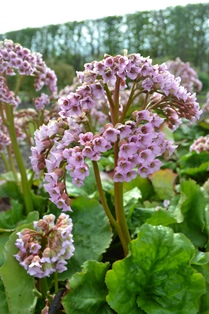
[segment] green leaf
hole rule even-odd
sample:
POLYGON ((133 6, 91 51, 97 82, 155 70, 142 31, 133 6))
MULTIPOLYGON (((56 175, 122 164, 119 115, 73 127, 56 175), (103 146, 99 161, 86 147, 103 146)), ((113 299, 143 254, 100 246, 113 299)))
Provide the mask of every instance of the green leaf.
POLYGON ((134 209, 138 203, 142 196, 141 193, 141 191, 136 187, 124 193, 123 198, 124 210, 127 217, 127 220, 129 220, 133 213, 134 209))
POLYGON ((209 162, 209 154, 204 151, 200 152, 202 153, 198 153, 195 151, 193 151, 184 156, 182 156, 179 162, 182 170, 191 169, 199 168, 203 163, 209 162))
POLYGON ((137 239, 131 241, 130 246, 130 254, 125 258, 114 263, 112 269, 107 272, 106 279, 106 283, 109 290, 107 301, 112 308, 119 314, 125 314, 129 313, 134 314, 140 313, 141 310, 148 314, 171 314, 175 313, 182 314, 196 314, 198 310, 198 301, 201 295, 205 293, 205 287, 203 277, 200 273, 198 273, 191 267, 190 262, 195 252, 195 249, 191 242, 182 234, 175 234, 171 228, 160 226, 152 226, 145 223, 141 228, 137 239))
POLYGON ((104 314, 109 314, 113 312, 109 306, 106 301, 106 296, 108 292, 105 283, 105 276, 107 271, 109 267, 109 263, 101 263, 94 261, 89 260, 82 265, 82 271, 73 275, 68 284, 70 291, 62 298, 62 303, 67 314, 84 314, 82 313, 89 314, 95 313, 104 314))
POLYGON ((0 277, 0 313, 3 314, 8 314, 9 312, 7 302, 4 286, 2 281, 0 277))
POLYGON ((79 188, 72 183, 70 177, 69 179, 67 175, 68 180, 66 182, 66 187, 68 192, 71 197, 75 197, 83 195, 83 196, 87 196, 87 194, 85 190, 81 187, 81 189, 79 186, 79 188))
POLYGON ((182 204, 184 203, 187 198, 187 196, 183 193, 181 192, 180 194, 171 199, 171 201, 169 205, 169 210, 172 214, 175 219, 176 219, 177 223, 180 223, 184 221, 184 217, 182 213, 181 208, 182 204))
POLYGON ((192 242, 196 246, 202 248, 207 244, 208 238, 207 232, 205 230, 205 217, 206 201, 203 193, 200 187, 194 180, 191 179, 187 180, 182 180, 180 190, 182 197, 183 202, 181 202, 180 210, 184 220, 180 223, 172 225, 175 232, 181 232, 185 234, 192 242))
POLYGON ((35 296, 35 293, 39 294, 35 286, 35 279, 26 273, 25 269, 19 265, 18 261, 15 259, 14 254, 16 254, 18 250, 15 244, 17 237, 16 233, 24 228, 32 228, 32 223, 28 224, 22 225, 14 232, 11 235, 5 246, 5 252, 4 250, 5 258, 5 263, 0 268, 0 275, 4 285, 9 312, 11 314, 26 314, 33 313, 36 305, 37 300, 37 296, 35 296))
POLYGON ((191 262, 192 267, 202 274, 204 278, 206 286, 206 293, 201 296, 199 304, 200 304, 199 312, 197 313, 202 314, 208 314, 209 312, 209 252, 205 252, 207 253, 197 251, 191 262))
POLYGON ((152 217, 153 213, 155 212, 155 208, 135 208, 129 221, 128 222, 128 226, 130 230, 132 236, 135 237, 135 235, 137 235, 141 226, 145 223, 148 218, 152 217))
POLYGON ((27 216, 25 220, 20 223, 25 224, 33 223, 34 221, 38 221, 40 219, 39 216, 39 212, 37 211, 32 211, 34 212, 30 212, 27 216))
MULTIPOLYGON (((4 181, 4 183, 0 184, 0 197, 8 197, 17 201, 18 199, 21 203, 22 199, 22 196, 20 191, 19 188, 15 182, 9 181, 4 181)), ((6 177, 6 174, 5 175, 6 177)))
POLYGON ((44 197, 40 195, 37 195, 33 193, 31 193, 32 198, 34 206, 34 209, 40 213, 41 215, 45 215, 44 214, 46 211, 48 203, 48 198, 44 197))
POLYGON ((176 219, 172 216, 174 215, 168 211, 164 209, 159 209, 153 213, 152 217, 148 218, 146 221, 146 223, 153 225, 161 225, 166 226, 170 225, 174 223, 176 223, 176 219))
POLYGON ((4 255, 4 249, 5 245, 9 238, 10 234, 4 233, 5 234, 1 234, 0 237, 0 266, 2 266, 5 260, 4 255))
POLYGON ((172 198, 175 194, 174 190, 174 186, 177 175, 170 169, 160 169, 160 170, 154 173, 149 177, 153 185, 155 192, 158 196, 160 200, 164 200, 172 198))
POLYGON ((62 280, 69 278, 73 274, 81 269, 81 265, 87 260, 100 260, 102 255, 110 245, 112 238, 112 233, 109 222, 103 208, 98 201, 81 196, 74 200, 73 199, 71 206, 73 211, 70 215, 72 219, 73 223, 73 232, 74 244, 75 248, 74 255, 68 262, 68 270, 59 275, 62 280))
POLYGON ((22 218, 23 205, 21 204, 17 201, 13 199, 11 201, 11 209, 10 209, 6 211, 0 212, 0 228, 9 229, 15 228, 19 222, 22 218))
POLYGON ((152 197, 153 197, 154 191, 153 187, 149 179, 145 178, 141 178, 140 176, 137 176, 135 179, 129 182, 124 182, 123 187, 124 185, 124 191, 128 191, 136 187, 141 191, 142 197, 143 200, 148 199, 152 197))
POLYGON ((208 175, 209 158, 209 154, 208 154, 204 151, 203 150, 200 154, 194 151, 192 151, 186 155, 182 156, 179 162, 180 163, 181 173, 186 175, 198 181, 204 182, 206 179, 208 175))

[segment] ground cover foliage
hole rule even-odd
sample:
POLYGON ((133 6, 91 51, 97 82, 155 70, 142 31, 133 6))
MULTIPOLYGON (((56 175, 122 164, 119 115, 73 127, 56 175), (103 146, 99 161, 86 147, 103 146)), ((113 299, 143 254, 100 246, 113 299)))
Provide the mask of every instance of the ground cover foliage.
POLYGON ((209 193, 208 98, 199 106, 196 97, 203 87, 194 70, 179 59, 173 61, 172 65, 184 70, 183 83, 173 74, 171 64, 154 65, 149 57, 144 57, 138 53, 112 56, 106 54, 102 60, 84 64, 84 71, 78 72, 73 84, 58 91, 55 71, 47 67, 41 56, 9 40, 4 40, 0 45, 1 64, 0 87, 1 129, 1 156, 4 167, 0 176, 0 196, 2 205, 0 215, 0 310, 2 314, 13 313, 124 313, 173 314, 209 313, 209 193), (33 78, 35 93, 33 108, 19 110, 19 88, 24 76, 33 78), (25 147, 29 148, 28 159, 22 154, 25 147))

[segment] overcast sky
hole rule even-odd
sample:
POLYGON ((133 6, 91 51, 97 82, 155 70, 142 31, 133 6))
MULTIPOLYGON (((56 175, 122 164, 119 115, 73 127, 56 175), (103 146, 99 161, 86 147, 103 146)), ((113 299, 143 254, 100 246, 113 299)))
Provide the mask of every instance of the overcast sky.
POLYGON ((154 10, 163 9, 170 6, 193 4, 196 3, 208 3, 209 1, 201 0, 155 0, 157 1, 149 0, 92 0, 37 0, 33 1, 25 0, 2 0, 0 6, 1 13, 0 20, 0 34, 29 27, 40 27, 51 24, 60 24, 73 21, 80 21, 88 19, 95 19, 113 15, 122 15, 139 11, 154 10))

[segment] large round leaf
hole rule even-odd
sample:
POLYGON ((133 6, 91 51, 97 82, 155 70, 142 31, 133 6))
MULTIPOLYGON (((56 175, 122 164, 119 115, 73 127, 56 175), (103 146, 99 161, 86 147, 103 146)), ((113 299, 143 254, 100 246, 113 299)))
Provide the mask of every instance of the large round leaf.
POLYGON ((102 255, 110 245, 112 238, 112 233, 109 221, 102 207, 99 202, 94 199, 91 199, 87 197, 80 196, 72 201, 71 207, 73 211, 70 215, 72 219, 73 223, 73 236, 75 249, 73 257, 69 260, 68 265, 68 270, 61 274, 60 275, 60 279, 64 280, 70 278, 70 276, 76 272, 81 270, 81 266, 85 261, 90 260, 100 260, 102 255))
POLYGON ((204 281, 202 275, 198 273, 190 266, 190 262, 195 252, 195 249, 191 242, 182 234, 174 234, 173 230, 167 227, 145 224, 141 228, 137 239, 133 240, 130 245, 130 255, 123 260, 117 261, 113 264, 113 268, 107 272, 106 279, 106 283, 109 289, 107 300, 110 306, 119 314, 123 314, 132 313, 132 314, 143 313, 142 310, 149 314, 196 314, 198 310, 198 300, 201 295, 205 293, 204 281))

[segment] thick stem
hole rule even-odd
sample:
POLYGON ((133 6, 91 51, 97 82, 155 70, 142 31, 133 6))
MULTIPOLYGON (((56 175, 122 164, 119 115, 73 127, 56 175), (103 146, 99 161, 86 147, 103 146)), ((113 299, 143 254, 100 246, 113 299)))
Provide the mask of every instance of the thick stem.
POLYGON ((128 247, 129 241, 127 241, 127 237, 125 236, 124 235, 120 225, 115 219, 112 214, 109 208, 103 191, 100 174, 97 162, 96 161, 92 161, 95 177, 97 185, 97 187, 101 202, 104 210, 111 224, 116 230, 117 233, 119 237, 124 251, 124 253, 125 257, 128 253, 128 247))
POLYGON ((14 151, 17 164, 21 177, 21 185, 23 197, 25 205, 26 212, 27 214, 32 211, 33 211, 33 205, 31 192, 31 188, 28 182, 27 175, 24 163, 24 161, 21 154, 16 135, 16 132, 14 123, 14 119, 13 106, 9 104, 8 103, 5 107, 6 114, 8 123, 8 130, 13 149, 14 151))
POLYGON ((41 292, 43 300, 44 299, 45 299, 47 295, 48 289, 48 287, 47 278, 45 277, 41 278, 38 279, 39 283, 39 291, 41 292))
POLYGON ((115 105, 113 100, 112 95, 106 83, 104 86, 104 88, 106 92, 107 97, 110 105, 111 121, 113 124, 114 126, 116 123, 114 113, 114 107, 115 105))
POLYGON ((8 170, 11 170, 13 174, 14 178, 14 179, 19 186, 19 182, 17 173, 14 162, 14 158, 12 154, 11 147, 12 146, 7 146, 7 151, 9 163, 8 164, 10 165, 10 169, 8 170))
MULTIPOLYGON (((121 182, 114 182, 114 191, 115 207, 116 219, 120 226, 124 236, 126 243, 128 243, 132 240, 131 239, 128 228, 124 210, 123 201, 123 183, 121 182)), ((114 143, 114 168, 117 166, 118 158, 119 145, 118 141, 114 143)))
POLYGON ((121 182, 114 182, 114 191, 115 205, 116 219, 120 226, 124 237, 127 244, 131 241, 131 239, 129 231, 127 224, 127 221, 125 215, 123 203, 123 183, 121 182))
POLYGON ((54 274, 54 281, 55 291, 55 295, 58 291, 58 287, 59 289, 58 284, 58 275, 57 270, 54 274))
POLYGON ((4 164, 6 171, 9 172, 10 170, 9 163, 4 153, 2 151, 0 154, 0 158, 1 158, 4 164))

